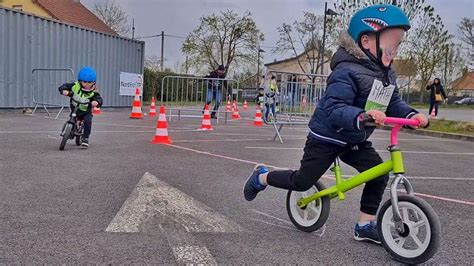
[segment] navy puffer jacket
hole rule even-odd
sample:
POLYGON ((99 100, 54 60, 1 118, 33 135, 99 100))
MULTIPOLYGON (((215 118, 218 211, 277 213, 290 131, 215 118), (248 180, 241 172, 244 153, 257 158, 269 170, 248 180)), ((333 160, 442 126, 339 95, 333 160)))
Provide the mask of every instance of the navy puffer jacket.
POLYGON ((374 128, 365 128, 359 124, 359 115, 363 112, 370 92, 375 82, 382 82, 385 76, 395 88, 386 111, 387 116, 392 117, 409 118, 418 112, 410 107, 400 98, 396 84, 396 77, 394 72, 391 68, 387 73, 379 65, 370 60, 354 42, 347 33, 341 33, 341 46, 332 58, 331 65, 332 72, 327 81, 327 88, 324 96, 319 103, 309 123, 310 132, 309 137, 344 146, 350 144, 355 144, 360 143, 368 139, 373 132, 374 128))

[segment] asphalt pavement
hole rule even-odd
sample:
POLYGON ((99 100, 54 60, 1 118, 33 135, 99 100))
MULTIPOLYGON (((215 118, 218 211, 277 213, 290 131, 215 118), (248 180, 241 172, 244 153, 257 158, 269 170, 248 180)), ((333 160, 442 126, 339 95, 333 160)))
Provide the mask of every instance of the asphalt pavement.
MULTIPOLYGON (((313 233, 300 232, 290 223, 285 206, 286 191, 269 187, 252 202, 243 200, 242 187, 255 163, 264 163, 275 168, 298 168, 307 132, 305 126, 285 127, 282 132, 285 143, 273 142, 274 129, 268 126, 259 128, 251 126, 253 115, 252 111, 242 112, 242 119, 216 125, 213 119, 214 131, 198 131, 200 118, 173 119, 168 125, 173 145, 155 145, 150 142, 154 135, 157 118, 147 117, 141 120, 128 119, 130 109, 114 110, 104 109, 102 115, 95 117, 89 149, 84 150, 69 142, 64 151, 59 151, 59 131, 67 116, 61 115, 59 120, 46 118, 41 114, 30 116, 12 112, 0 114, 0 264, 63 263, 139 264, 144 263, 174 264, 179 263, 230 264, 345 264, 358 265, 395 263, 383 247, 374 244, 356 242, 353 238, 353 228, 358 215, 361 187, 347 192, 345 201, 332 200, 329 219, 323 228, 313 233)), ((474 224, 474 143, 401 133, 400 143, 404 153, 407 173, 418 196, 427 201, 437 212, 441 221, 442 242, 439 251, 429 262, 433 264, 467 265, 472 263, 474 224)), ((390 131, 377 130, 371 139, 383 158, 388 159, 389 155, 386 151, 390 131)), ((343 173, 348 176, 357 172, 343 164, 343 173)), ((333 182, 332 178, 322 178, 323 183, 330 186, 333 182)))

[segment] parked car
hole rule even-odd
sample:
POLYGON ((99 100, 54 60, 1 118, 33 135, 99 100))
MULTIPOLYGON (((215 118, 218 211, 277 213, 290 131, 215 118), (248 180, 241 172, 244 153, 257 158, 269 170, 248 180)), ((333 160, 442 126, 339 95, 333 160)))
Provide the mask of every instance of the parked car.
POLYGON ((465 104, 467 105, 474 104, 474 98, 472 97, 466 97, 468 98, 464 98, 460 100, 455 101, 454 103, 460 105, 465 104))

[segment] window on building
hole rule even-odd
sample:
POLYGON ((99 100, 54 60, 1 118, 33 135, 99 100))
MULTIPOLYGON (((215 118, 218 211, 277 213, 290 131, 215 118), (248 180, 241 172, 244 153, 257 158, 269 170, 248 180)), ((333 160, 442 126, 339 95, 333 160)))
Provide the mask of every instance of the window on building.
POLYGON ((23 11, 23 6, 21 5, 13 5, 12 8, 16 10, 23 11))

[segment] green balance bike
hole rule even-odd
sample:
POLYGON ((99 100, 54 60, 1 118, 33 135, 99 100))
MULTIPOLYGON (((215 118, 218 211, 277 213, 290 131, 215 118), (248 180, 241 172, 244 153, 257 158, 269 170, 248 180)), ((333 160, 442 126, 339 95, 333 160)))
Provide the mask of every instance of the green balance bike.
POLYGON ((340 201, 345 199, 345 192, 380 176, 393 172, 394 178, 390 186, 390 199, 385 202, 379 210, 377 216, 377 228, 383 246, 395 260, 408 264, 418 264, 429 260, 438 250, 440 243, 440 222, 438 216, 432 207, 425 201, 415 196, 412 185, 404 175, 405 171, 401 150, 398 145, 398 134, 401 126, 419 126, 418 120, 395 118, 385 118, 385 124, 393 125, 391 132, 391 144, 388 148, 392 159, 345 180, 342 177, 341 169, 338 158, 331 169, 335 174, 336 185, 327 188, 319 181, 309 190, 302 192, 290 190, 287 195, 286 205, 288 214, 293 224, 300 230, 307 232, 312 232, 322 227, 328 219, 330 207, 330 200, 337 197, 340 201), (407 193, 398 193, 403 190, 407 193), (398 190, 399 186, 404 189, 398 190))

